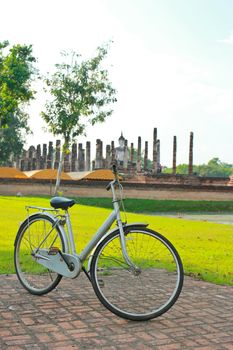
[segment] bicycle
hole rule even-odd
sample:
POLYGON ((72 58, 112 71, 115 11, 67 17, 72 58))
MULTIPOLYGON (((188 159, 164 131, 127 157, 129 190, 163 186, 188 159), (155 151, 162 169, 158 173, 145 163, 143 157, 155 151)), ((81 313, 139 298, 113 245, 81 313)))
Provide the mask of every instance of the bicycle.
POLYGON ((45 208, 30 206, 26 207, 28 215, 19 228, 15 241, 14 259, 16 272, 20 282, 30 293, 37 295, 43 295, 53 290, 59 283, 62 277, 75 278, 83 271, 91 282, 96 295, 104 306, 118 316, 135 321, 145 321, 159 316, 169 310, 179 297, 183 283, 184 274, 181 260, 177 251, 167 238, 155 231, 148 228, 146 223, 132 223, 122 222, 120 208, 125 212, 123 201, 123 188, 120 182, 117 170, 115 166, 113 167, 114 179, 105 188, 112 191, 113 210, 79 255, 76 251, 69 210, 76 202, 72 199, 61 197, 53 197, 50 202, 52 208, 45 208), (29 210, 40 210, 30 215, 29 210), (118 227, 110 229, 115 221, 118 227))

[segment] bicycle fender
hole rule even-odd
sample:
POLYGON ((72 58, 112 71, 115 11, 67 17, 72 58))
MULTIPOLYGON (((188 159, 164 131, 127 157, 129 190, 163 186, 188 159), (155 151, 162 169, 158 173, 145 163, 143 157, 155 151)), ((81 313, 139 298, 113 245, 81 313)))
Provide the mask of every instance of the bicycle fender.
MULTIPOLYGON (((146 227, 150 224, 146 223, 140 223, 136 222, 136 223, 123 224, 123 230, 126 231, 132 227, 140 228, 145 227, 146 227)), ((119 228, 117 227, 113 229, 112 230, 107 232, 101 240, 102 241, 105 237, 113 232, 115 232, 119 230, 119 228)))
MULTIPOLYGON (((30 215, 22 222, 21 222, 15 238, 14 245, 15 247, 19 234, 20 236, 20 232, 24 227, 24 226, 28 225, 28 221, 29 222, 35 217, 42 214, 41 212, 37 212, 30 215)), ((65 245, 65 252, 68 252, 68 244, 66 234, 64 232, 64 228, 60 225, 57 226, 61 233, 63 237, 65 245)), ((56 221, 56 218, 52 215, 48 213, 44 214, 49 217, 53 220, 56 221)))
POLYGON ((35 213, 30 215, 24 220, 25 221, 20 222, 20 224, 17 232, 16 235, 14 243, 14 247, 16 244, 16 242, 20 233, 20 232, 23 228, 24 226, 28 224, 29 220, 32 220, 30 219, 38 215, 40 213, 35 213))

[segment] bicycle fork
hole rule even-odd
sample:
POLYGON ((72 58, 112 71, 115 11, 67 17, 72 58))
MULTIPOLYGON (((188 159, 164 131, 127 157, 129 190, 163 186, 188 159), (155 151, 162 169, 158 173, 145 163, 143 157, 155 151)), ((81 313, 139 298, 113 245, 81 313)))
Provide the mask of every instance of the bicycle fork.
POLYGON ((125 259, 126 263, 130 266, 130 269, 136 277, 138 275, 141 273, 141 269, 137 266, 132 261, 129 256, 127 251, 125 234, 124 231, 123 224, 121 219, 119 206, 118 201, 114 195, 113 200, 113 204, 116 216, 117 225, 119 229, 120 235, 120 239, 121 247, 124 259, 125 259))

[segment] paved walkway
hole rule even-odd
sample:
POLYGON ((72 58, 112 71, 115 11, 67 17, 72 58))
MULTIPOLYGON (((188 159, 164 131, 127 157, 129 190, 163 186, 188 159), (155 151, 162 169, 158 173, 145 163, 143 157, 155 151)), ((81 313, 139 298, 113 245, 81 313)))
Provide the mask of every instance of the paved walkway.
POLYGON ((58 289, 43 297, 32 296, 22 288, 14 275, 6 276, 0 275, 0 350, 10 349, 14 350, 37 349, 70 350, 79 349, 92 350, 96 349, 111 350, 118 349, 131 350, 146 350, 150 349, 167 350, 185 349, 212 350, 233 350, 233 287, 225 286, 219 286, 186 278, 182 294, 176 304, 164 315, 149 322, 135 322, 124 320, 112 314, 100 304, 95 296, 91 286, 84 275, 75 280, 68 280, 64 278, 61 282, 58 289))

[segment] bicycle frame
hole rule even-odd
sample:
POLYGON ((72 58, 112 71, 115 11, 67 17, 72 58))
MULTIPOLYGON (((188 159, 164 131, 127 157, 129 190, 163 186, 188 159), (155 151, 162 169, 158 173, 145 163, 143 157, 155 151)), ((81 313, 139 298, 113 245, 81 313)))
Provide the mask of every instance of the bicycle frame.
MULTIPOLYGON (((147 227, 147 224, 141 223, 135 223, 128 225, 122 223, 120 212, 119 201, 117 198, 115 191, 115 187, 116 183, 120 186, 119 189, 122 190, 122 188, 117 179, 109 183, 112 192, 113 204, 114 209, 104 222, 81 252, 80 254, 77 254, 76 249, 70 216, 68 210, 65 211, 65 215, 63 215, 59 218, 48 213, 45 214, 51 217, 54 221, 53 229, 58 228, 62 236, 65 248, 64 252, 60 252, 59 254, 51 254, 50 251, 40 248, 40 245, 34 252, 34 257, 38 263, 49 269, 69 278, 74 278, 78 276, 83 267, 83 263, 98 244, 104 237, 114 231, 119 230, 120 236, 120 240, 123 256, 133 273, 137 274, 140 270, 131 260, 128 255, 126 245, 124 228, 134 225, 147 227), (109 229, 116 220, 117 226, 118 227, 109 232, 109 229), (67 230, 63 227, 66 223, 67 230)), ((34 207, 29 207, 27 208, 39 209, 43 212, 50 211, 50 209, 34 207)), ((93 258, 91 254, 90 259, 93 258)))
MULTIPOLYGON (((77 252, 76 254, 76 249, 74 241, 74 237, 69 213, 67 210, 65 216, 67 228, 67 234, 64 235, 66 240, 66 244, 70 247, 70 253, 78 257, 82 264, 91 252, 101 240, 108 232, 113 223, 116 221, 120 234, 120 240, 123 254, 124 258, 127 263, 134 271, 138 270, 137 266, 131 261, 128 255, 126 246, 125 239, 123 224, 121 219, 120 210, 118 202, 115 191, 115 180, 110 183, 112 193, 114 209, 101 226, 88 243, 78 256, 77 252), (67 240, 67 236, 68 234, 68 242, 67 240)), ((141 225, 143 226, 147 225, 138 223, 135 225, 141 225)), ((64 228, 62 231, 65 232, 64 228)))
POLYGON ((107 218, 88 243, 84 248, 79 255, 76 252, 76 247, 74 241, 74 237, 71 224, 70 216, 68 212, 68 210, 65 215, 67 228, 67 234, 64 229, 64 228, 59 225, 61 230, 64 234, 63 237, 66 242, 65 243, 68 248, 69 246, 69 251, 72 255, 76 255, 80 260, 83 263, 90 253, 95 247, 97 244, 108 231, 109 229, 116 219, 116 216, 115 211, 112 211, 108 218, 107 218))

